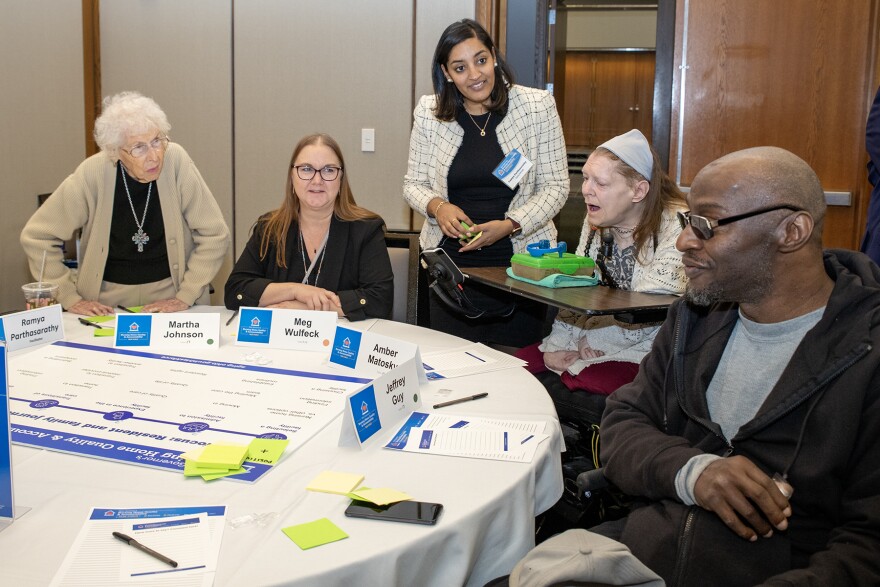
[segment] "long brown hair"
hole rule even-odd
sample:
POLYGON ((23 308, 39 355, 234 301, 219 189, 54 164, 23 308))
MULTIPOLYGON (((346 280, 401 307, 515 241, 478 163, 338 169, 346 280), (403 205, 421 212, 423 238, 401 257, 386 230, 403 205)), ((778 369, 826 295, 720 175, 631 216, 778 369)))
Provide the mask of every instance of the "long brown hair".
MULTIPOLYGON (((642 215, 633 234, 634 245, 637 259, 644 262, 648 243, 651 242, 653 247, 657 246, 663 212, 668 209, 686 207, 685 197, 677 185, 662 168, 657 152, 651 146, 651 151, 653 159, 652 178, 649 182, 649 189, 643 201, 642 215)), ((633 168, 608 149, 600 147, 595 151, 615 162, 616 171, 620 173, 625 179, 630 188, 634 188, 639 181, 649 181, 633 168)))
POLYGON ((306 146, 321 145, 329 147, 336 155, 340 163, 341 171, 340 189, 334 203, 334 215, 338 220, 346 221, 379 218, 378 215, 356 204, 350 186, 341 149, 337 142, 327 134, 315 133, 302 138, 295 147, 287 169, 285 195, 281 207, 265 215, 258 220, 258 228, 263 229, 260 244, 260 258, 264 259, 273 245, 276 249, 276 262, 279 267, 287 267, 285 256, 286 240, 291 224, 298 221, 300 209, 300 200, 293 187, 292 170, 299 154, 306 146))

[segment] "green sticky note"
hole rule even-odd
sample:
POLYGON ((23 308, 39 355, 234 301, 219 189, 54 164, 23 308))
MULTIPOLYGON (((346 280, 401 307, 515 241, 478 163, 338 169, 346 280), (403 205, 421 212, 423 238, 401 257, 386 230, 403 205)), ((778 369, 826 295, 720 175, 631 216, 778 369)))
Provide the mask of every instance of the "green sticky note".
POLYGON ((229 474, 229 470, 234 470, 237 468, 223 467, 209 467, 200 465, 195 461, 188 459, 184 461, 184 476, 200 476, 208 474, 222 474, 224 475, 229 474))
POLYGON ((373 489, 367 488, 359 488, 355 491, 351 491, 348 495, 353 496, 353 498, 362 501, 367 501, 382 506, 402 501, 412 500, 412 497, 405 493, 389 488, 377 488, 373 489))
POLYGON ((246 460, 253 462, 266 464, 274 466, 282 455, 286 447, 289 443, 289 439, 270 439, 256 438, 248 445, 248 453, 246 460))
POLYGON ((315 521, 288 527, 282 529, 282 532, 298 545, 301 549, 305 550, 347 538, 347 534, 327 518, 322 518, 315 521))
POLYGON ((93 336, 96 337, 111 337, 115 336, 115 328, 108 327, 104 327, 100 329, 95 329, 93 336))
POLYGON ((323 471, 306 486, 306 490, 345 495, 346 495, 357 487, 364 479, 363 475, 338 472, 328 471, 323 471))
POLYGON ((236 469, 241 466, 247 455, 248 450, 247 446, 237 445, 215 444, 209 444, 204 449, 199 457, 194 461, 197 465, 205 467, 236 469))
POLYGON ((111 321, 115 319, 114 313, 109 315, 102 315, 98 316, 84 317, 85 320, 90 322, 99 324, 100 323, 111 321))
POLYGON ((206 481, 210 481, 224 477, 246 473, 247 473, 247 469, 243 467, 240 468, 228 470, 224 472, 213 473, 207 474, 201 474, 202 478, 206 481))

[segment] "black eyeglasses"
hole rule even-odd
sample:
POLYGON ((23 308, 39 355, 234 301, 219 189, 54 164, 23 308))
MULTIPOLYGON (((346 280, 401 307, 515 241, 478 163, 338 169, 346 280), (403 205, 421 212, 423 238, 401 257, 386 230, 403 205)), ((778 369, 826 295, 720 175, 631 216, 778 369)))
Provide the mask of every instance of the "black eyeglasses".
POLYGON ((308 181, 312 179, 319 172, 321 177, 324 181, 332 181, 336 179, 343 168, 336 166, 325 166, 319 170, 310 165, 305 165, 293 166, 296 171, 297 175, 301 180, 308 181))
POLYGON ((797 212, 805 211, 801 208, 785 204, 769 207, 712 221, 702 216, 694 215, 689 211, 685 212, 677 212, 677 216, 682 229, 683 230, 690 226, 693 228, 695 234, 703 240, 711 239, 714 235, 713 229, 720 226, 773 211, 785 209, 797 212))

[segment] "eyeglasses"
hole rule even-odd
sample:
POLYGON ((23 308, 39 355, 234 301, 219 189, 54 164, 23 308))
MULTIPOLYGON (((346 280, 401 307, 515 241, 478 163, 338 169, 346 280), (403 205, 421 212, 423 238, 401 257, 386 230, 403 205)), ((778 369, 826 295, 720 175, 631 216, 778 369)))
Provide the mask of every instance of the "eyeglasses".
POLYGON ((128 149, 123 148, 121 149, 133 157, 138 158, 145 157, 150 150, 164 150, 170 139, 167 137, 157 137, 148 143, 139 143, 128 149))
POLYGON ((319 170, 316 169, 310 165, 300 165, 298 166, 292 166, 296 171, 298 177, 302 180, 307 181, 312 179, 318 172, 324 181, 331 181, 336 180, 343 168, 336 166, 325 166, 319 170))
POLYGON ((694 215, 689 211, 685 212, 677 212, 677 216, 682 229, 683 230, 690 226, 693 228, 694 232, 700 239, 705 240, 711 239, 714 235, 713 229, 720 226, 773 211, 785 209, 797 212, 804 211, 803 209, 786 204, 763 208, 749 212, 712 221, 702 216, 694 215))

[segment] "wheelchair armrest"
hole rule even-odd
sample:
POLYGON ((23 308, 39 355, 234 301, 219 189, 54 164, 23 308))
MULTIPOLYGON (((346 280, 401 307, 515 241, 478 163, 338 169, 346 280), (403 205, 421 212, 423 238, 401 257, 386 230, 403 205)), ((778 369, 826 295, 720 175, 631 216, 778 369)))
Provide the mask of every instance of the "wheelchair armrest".
POLYGON ((609 486, 609 481, 605 478, 603 468, 597 468, 579 474, 576 481, 580 496, 584 496, 589 497, 594 492, 609 486))

